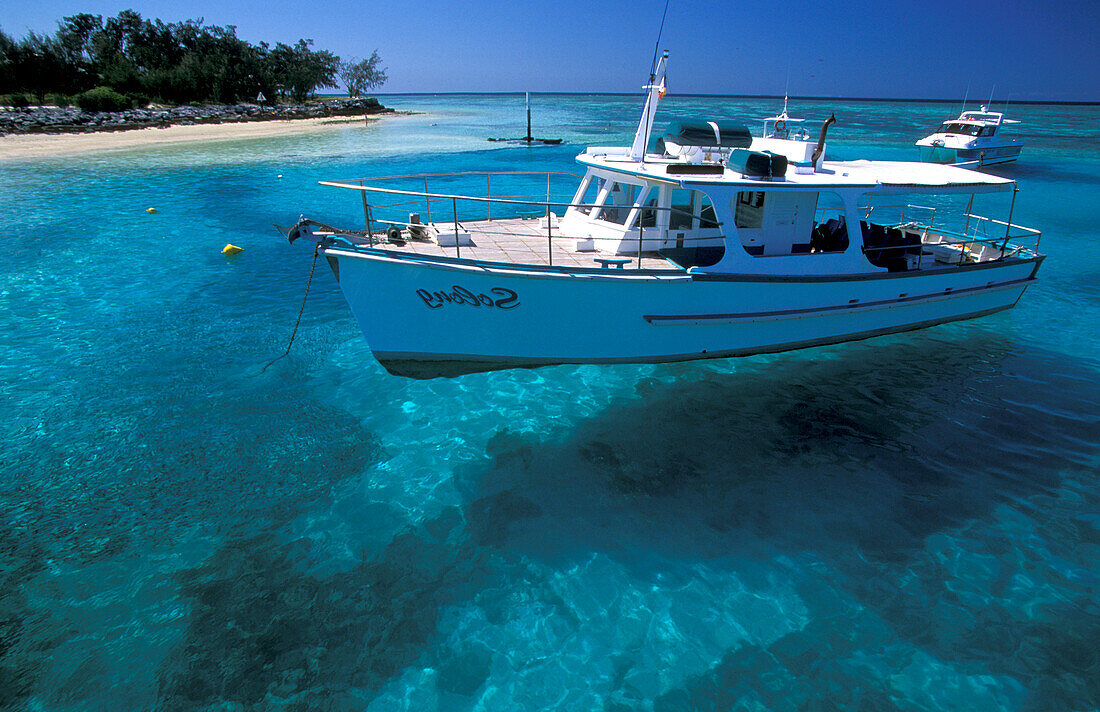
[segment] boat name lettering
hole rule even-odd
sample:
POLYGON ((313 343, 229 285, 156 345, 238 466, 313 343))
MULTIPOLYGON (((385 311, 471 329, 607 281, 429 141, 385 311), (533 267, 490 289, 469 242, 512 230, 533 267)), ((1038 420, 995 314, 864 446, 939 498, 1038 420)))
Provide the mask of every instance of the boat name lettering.
POLYGON ((449 303, 460 305, 468 305, 476 307, 493 307, 508 310, 519 306, 518 295, 512 290, 500 287, 495 287, 488 290, 489 294, 477 294, 466 288, 455 284, 449 291, 445 290, 432 292, 425 289, 418 289, 416 293, 430 309, 438 309, 449 303))

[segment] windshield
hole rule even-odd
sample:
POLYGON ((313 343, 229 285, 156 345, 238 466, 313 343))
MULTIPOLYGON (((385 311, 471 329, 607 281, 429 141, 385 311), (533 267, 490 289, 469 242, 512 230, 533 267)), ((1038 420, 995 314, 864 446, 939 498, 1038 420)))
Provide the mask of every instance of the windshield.
POLYGON ((939 133, 966 135, 974 136, 979 135, 980 126, 976 125, 958 123, 954 122, 945 122, 938 130, 939 133))

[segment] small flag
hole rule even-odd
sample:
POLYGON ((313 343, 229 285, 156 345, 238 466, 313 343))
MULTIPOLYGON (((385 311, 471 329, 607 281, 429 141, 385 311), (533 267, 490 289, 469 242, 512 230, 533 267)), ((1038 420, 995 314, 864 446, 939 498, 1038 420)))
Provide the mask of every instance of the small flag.
POLYGON ((663 77, 658 93, 659 99, 663 99, 667 92, 666 80, 663 77))

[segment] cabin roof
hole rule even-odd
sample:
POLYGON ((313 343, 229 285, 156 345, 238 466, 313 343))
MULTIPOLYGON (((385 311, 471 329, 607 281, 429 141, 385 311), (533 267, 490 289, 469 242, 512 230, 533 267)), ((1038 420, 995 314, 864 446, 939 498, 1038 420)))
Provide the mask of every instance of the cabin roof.
POLYGON ((1007 191, 1014 184, 1013 180, 949 165, 904 161, 824 161, 820 170, 807 174, 798 173, 790 166, 784 179, 775 180, 745 176, 727 167, 721 174, 669 174, 668 166, 683 163, 669 158, 648 155, 644 164, 621 155, 597 155, 581 154, 577 160, 581 164, 655 182, 683 186, 693 185, 724 186, 739 190, 860 189, 878 193, 966 193, 1007 191))

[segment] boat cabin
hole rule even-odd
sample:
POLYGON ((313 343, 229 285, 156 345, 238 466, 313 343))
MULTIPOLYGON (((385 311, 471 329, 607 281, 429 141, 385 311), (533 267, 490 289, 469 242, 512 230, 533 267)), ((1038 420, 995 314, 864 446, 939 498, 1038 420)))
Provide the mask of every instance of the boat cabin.
MULTIPOLYGON (((899 162, 827 162, 814 172, 801 173, 788 166, 782 174, 764 176, 737 162, 736 154, 719 163, 685 163, 682 156, 648 154, 642 162, 627 162, 623 149, 596 148, 577 158, 588 169, 560 223, 561 234, 576 236, 579 248, 629 255, 657 253, 688 269, 721 272, 780 274, 846 274, 879 271, 906 271, 920 268, 930 226, 928 211, 905 201, 917 196, 946 196, 1009 191, 1014 184, 1010 180, 949 166, 899 162)), ((793 155, 802 157, 801 146, 792 146, 793 155)))
MULTIPOLYGON (((808 277, 858 275, 938 269, 937 265, 1001 259, 1007 254, 1012 206, 1004 223, 971 214, 975 194, 1014 191, 1014 181, 950 165, 889 161, 825 161, 825 134, 834 118, 826 119, 816 142, 778 135, 787 113, 772 118, 770 135, 753 137, 746 127, 707 121, 674 124, 663 136, 653 139, 654 111, 663 89, 665 57, 647 88, 648 97, 631 147, 590 147, 575 160, 586 170, 571 194, 552 199, 551 174, 546 174, 545 201, 531 199, 530 186, 511 196, 501 196, 500 182, 491 175, 458 174, 452 177, 484 184, 485 197, 428 191, 428 180, 447 176, 396 176, 424 188, 383 188, 379 180, 329 184, 392 196, 397 209, 423 208, 429 225, 420 224, 420 212, 408 212, 409 220, 381 219, 388 226, 382 249, 446 256, 483 263, 509 263, 581 270, 623 269, 628 262, 647 272, 808 277), (913 195, 925 206, 935 196, 958 224, 936 223, 936 207, 918 207, 913 195), (459 203, 484 217, 460 217, 459 203)), ((380 219, 364 195, 365 242, 374 248, 373 223, 380 219)), ((958 122, 970 126, 969 119, 966 112, 958 122)))

